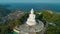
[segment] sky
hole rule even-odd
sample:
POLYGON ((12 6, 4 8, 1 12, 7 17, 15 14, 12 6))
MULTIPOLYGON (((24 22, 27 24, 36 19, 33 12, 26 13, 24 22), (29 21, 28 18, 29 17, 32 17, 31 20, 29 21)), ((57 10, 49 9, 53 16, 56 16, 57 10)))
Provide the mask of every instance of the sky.
POLYGON ((60 3, 60 0, 0 0, 0 3, 60 3))

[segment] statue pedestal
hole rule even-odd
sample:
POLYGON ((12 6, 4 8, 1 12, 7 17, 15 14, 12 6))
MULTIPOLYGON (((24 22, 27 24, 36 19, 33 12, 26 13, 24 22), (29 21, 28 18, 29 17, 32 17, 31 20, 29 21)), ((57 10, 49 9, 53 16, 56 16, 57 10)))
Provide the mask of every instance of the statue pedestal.
POLYGON ((33 33, 40 32, 42 29, 43 31, 44 25, 40 20, 39 23, 35 25, 31 26, 30 26, 26 24, 21 25, 18 27, 16 27, 14 28, 20 32, 20 34, 24 33, 23 34, 27 33, 31 33, 32 34, 33 33))

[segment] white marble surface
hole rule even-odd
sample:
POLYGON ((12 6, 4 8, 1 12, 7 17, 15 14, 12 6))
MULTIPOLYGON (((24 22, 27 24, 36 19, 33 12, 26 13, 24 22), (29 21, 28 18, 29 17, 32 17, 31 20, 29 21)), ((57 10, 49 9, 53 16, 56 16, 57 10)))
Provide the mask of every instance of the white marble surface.
POLYGON ((29 15, 29 17, 26 22, 26 24, 30 25, 28 26, 36 25, 35 17, 34 10, 32 8, 29 15))

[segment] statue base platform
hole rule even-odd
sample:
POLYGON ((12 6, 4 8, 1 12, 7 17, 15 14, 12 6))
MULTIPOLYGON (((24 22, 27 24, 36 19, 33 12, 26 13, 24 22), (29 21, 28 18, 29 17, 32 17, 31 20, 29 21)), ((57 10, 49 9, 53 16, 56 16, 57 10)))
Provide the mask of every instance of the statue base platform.
POLYGON ((26 24, 20 25, 19 27, 15 27, 15 29, 19 31, 20 34, 22 34, 23 32, 23 34, 32 32, 36 33, 34 32, 40 32, 42 29, 43 31, 44 25, 40 20, 39 23, 35 24, 37 25, 30 26, 26 24))

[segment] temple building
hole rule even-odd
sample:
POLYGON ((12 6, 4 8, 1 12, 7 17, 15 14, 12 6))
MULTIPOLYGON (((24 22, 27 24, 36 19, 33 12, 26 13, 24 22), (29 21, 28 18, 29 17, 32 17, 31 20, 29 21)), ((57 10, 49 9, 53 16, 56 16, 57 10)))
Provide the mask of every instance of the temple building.
POLYGON ((36 17, 34 13, 34 11, 35 10, 31 9, 29 16, 27 19, 27 22, 26 20, 25 24, 20 25, 18 28, 17 25, 14 29, 14 31, 18 33, 19 34, 36 34, 36 32, 41 32, 43 30, 44 26, 43 22, 39 20, 38 21, 37 23, 35 17, 36 19, 36 17))

